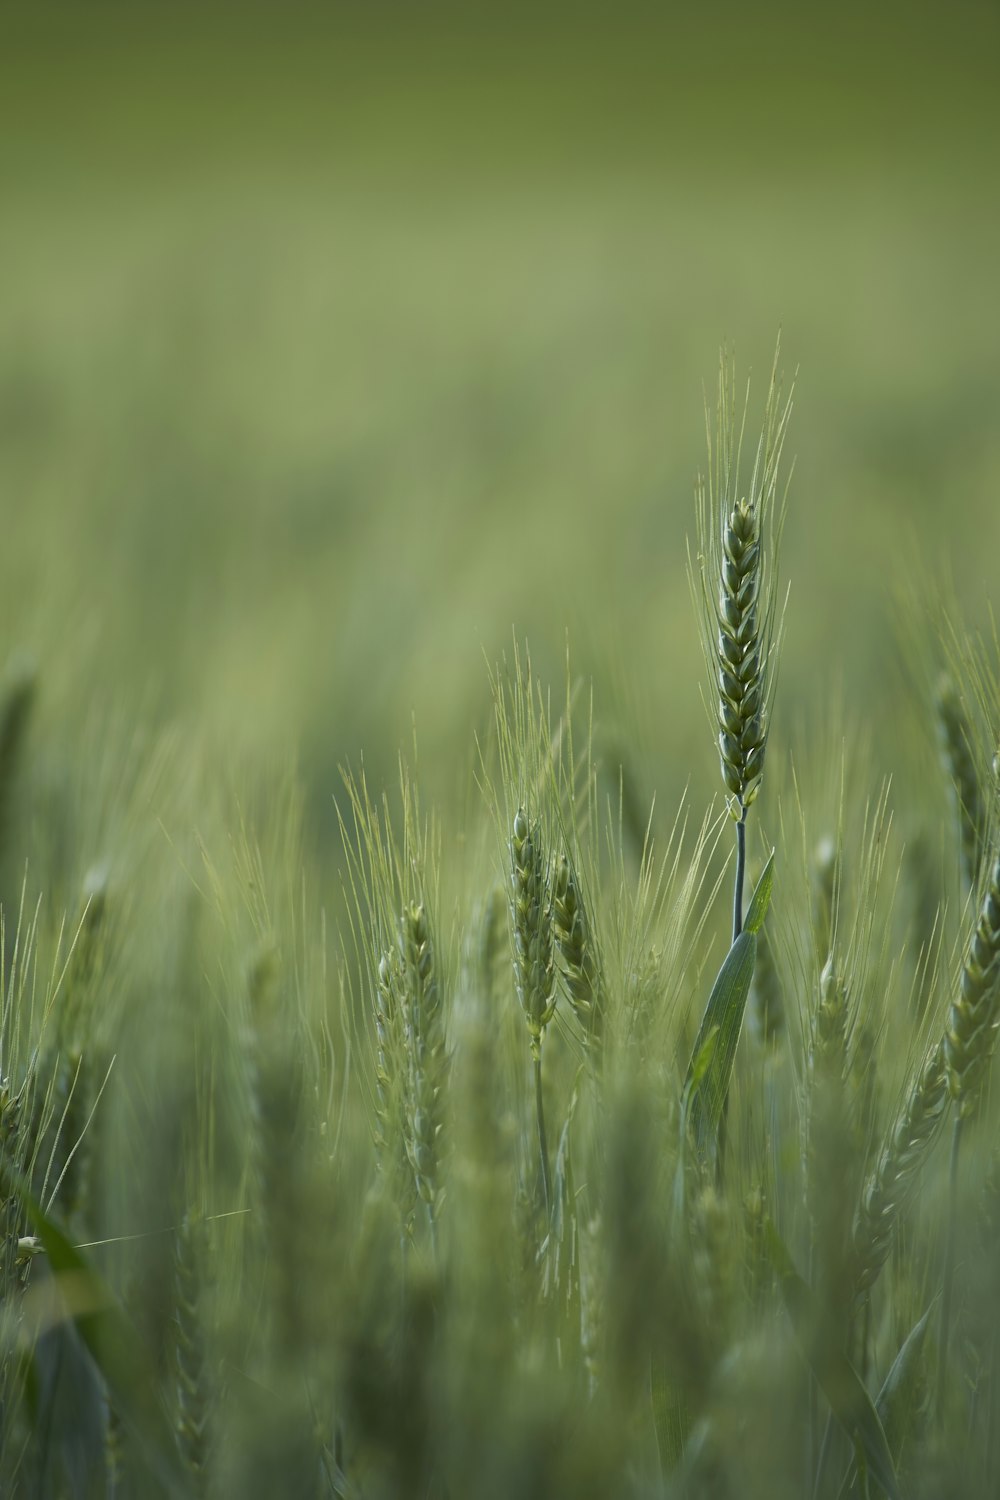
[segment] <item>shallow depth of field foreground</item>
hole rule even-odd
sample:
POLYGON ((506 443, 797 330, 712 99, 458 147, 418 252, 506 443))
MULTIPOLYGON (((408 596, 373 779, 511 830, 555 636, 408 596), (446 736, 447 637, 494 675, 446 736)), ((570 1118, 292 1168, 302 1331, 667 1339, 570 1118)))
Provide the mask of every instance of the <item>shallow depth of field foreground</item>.
POLYGON ((995 617, 1000 508, 996 15, 962 0, 939 25, 914 8, 799 24, 794 14, 591 12, 508 20, 260 9, 41 8, 6 28, 0 75, 0 1496, 28 1500, 933 1500, 1000 1493, 1000 642, 995 617))

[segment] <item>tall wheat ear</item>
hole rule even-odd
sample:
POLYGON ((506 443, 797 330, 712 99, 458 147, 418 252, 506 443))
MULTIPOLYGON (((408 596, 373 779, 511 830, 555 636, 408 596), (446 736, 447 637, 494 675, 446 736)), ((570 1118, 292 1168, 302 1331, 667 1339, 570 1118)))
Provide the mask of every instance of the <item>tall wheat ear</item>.
POLYGON ((700 617, 703 646, 712 687, 710 712, 716 735, 722 777, 737 830, 737 864, 733 927, 734 941, 742 929, 746 814, 760 792, 776 674, 780 627, 775 577, 785 502, 778 492, 778 471, 792 400, 783 398, 778 374, 779 340, 771 373, 762 428, 750 474, 744 481, 741 459, 749 400, 749 384, 740 409, 737 404, 735 369, 726 349, 721 353, 714 427, 706 405, 708 471, 696 484, 697 561, 689 557, 689 578, 700 617))

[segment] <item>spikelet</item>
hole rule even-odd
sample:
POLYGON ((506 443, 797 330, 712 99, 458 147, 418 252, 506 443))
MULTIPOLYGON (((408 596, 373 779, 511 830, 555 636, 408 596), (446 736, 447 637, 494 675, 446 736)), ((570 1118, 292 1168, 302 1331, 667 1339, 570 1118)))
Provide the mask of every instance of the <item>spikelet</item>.
POLYGON ((553 929, 561 960, 561 970, 568 998, 589 1044, 596 1049, 600 1049, 603 1029, 603 1010, 598 965, 593 935, 577 880, 567 857, 562 854, 556 862, 552 883, 552 909, 553 929))
POLYGON ((993 864, 975 932, 963 965, 958 994, 951 1004, 944 1037, 944 1049, 949 1091, 963 1119, 972 1112, 993 1048, 1000 1017, 1000 856, 998 852, 993 864))
POLYGON ((553 944, 552 902, 546 862, 540 843, 540 827, 537 821, 532 828, 524 809, 520 807, 514 819, 510 847, 512 867, 512 913, 514 936, 514 965, 517 994, 528 1026, 532 1058, 540 1058, 542 1036, 554 1013, 556 1001, 553 944))
POLYGON ((859 1297, 874 1284, 889 1254, 896 1225, 943 1119, 949 1101, 943 1042, 938 1042, 920 1066, 889 1132, 877 1161, 865 1184, 854 1220, 852 1233, 856 1266, 856 1286, 859 1297))

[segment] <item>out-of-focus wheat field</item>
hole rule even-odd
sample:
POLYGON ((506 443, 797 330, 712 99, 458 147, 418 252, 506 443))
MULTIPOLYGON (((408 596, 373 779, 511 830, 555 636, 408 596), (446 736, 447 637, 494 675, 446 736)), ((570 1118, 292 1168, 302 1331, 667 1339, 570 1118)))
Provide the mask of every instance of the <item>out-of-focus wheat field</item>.
POLYGON ((489 700, 484 661, 526 637, 544 675, 560 677, 568 632, 574 668, 595 682, 599 725, 628 741, 646 795, 670 807, 686 782, 710 792, 716 769, 699 697, 701 665, 685 573, 694 477, 705 458, 703 398, 725 338, 762 399, 778 326, 786 380, 799 370, 789 448, 796 459, 782 567, 791 589, 776 740, 837 695, 878 728, 897 712, 890 593, 923 558, 947 563, 974 620, 982 611, 1000 551, 1000 220, 995 6, 750 13, 737 7, 467 13, 382 7, 28 8, 5 19, 0 54, 0 629, 5 650, 27 649, 40 664, 44 711, 79 726, 121 705, 231 752, 299 754, 317 844, 332 848, 339 764, 364 758, 377 784, 416 721, 423 779, 438 802, 465 786, 489 700))
POLYGON ((1000 16, 995 1, 938 7, 408 7, 386 4, 30 5, 0 18, 0 1492, 32 1500, 346 1499, 725 1500, 996 1495, 1000 1465, 1000 1157, 990 1062, 1000 1026, 1000 653, 992 614, 1000 552, 1000 16), (696 510, 709 407, 716 487, 696 510), (749 374, 744 464, 729 455, 749 374))

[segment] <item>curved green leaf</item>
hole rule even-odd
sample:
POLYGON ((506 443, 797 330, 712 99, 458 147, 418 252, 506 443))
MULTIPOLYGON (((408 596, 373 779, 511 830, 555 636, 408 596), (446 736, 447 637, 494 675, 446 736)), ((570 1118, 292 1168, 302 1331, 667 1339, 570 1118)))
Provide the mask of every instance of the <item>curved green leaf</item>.
POLYGON ((772 850, 755 888, 743 925, 743 930, 757 934, 762 927, 768 911, 773 887, 775 854, 772 850))
MULTIPOLYGON (((931 1316, 937 1301, 936 1297, 904 1340, 875 1400, 875 1407, 891 1451, 898 1462, 908 1431, 915 1417, 914 1390, 919 1379, 924 1340, 931 1316)), ((858 1475, 857 1464, 852 1462, 840 1492, 841 1497, 855 1491, 858 1475)))
POLYGON ((899 1500, 900 1490, 890 1449, 875 1405, 862 1380, 842 1349, 843 1329, 835 1326, 807 1283, 799 1276, 789 1253, 772 1221, 768 1219, 765 1226, 769 1252, 798 1342, 835 1417, 855 1446, 863 1452, 869 1469, 891 1500, 899 1500))
POLYGON ((895 1448, 898 1456, 904 1441, 907 1420, 914 1412, 913 1393, 919 1377, 925 1336, 937 1299, 935 1298, 905 1339, 888 1373, 876 1400, 876 1409, 891 1446, 895 1448))
POLYGON ((694 1046, 685 1081, 685 1110, 700 1150, 715 1142, 724 1110, 754 969, 757 939, 753 931, 744 931, 732 946, 714 984, 694 1046))
POLYGON ((127 1429, 133 1434, 152 1477, 166 1494, 177 1500, 188 1500, 191 1494, 169 1424, 157 1397, 155 1376, 136 1333, 111 1290, 82 1254, 46 1214, 10 1168, 0 1164, 0 1181, 5 1179, 18 1198, 41 1243, 62 1299, 61 1306, 67 1321, 72 1324, 104 1379, 116 1409, 127 1429))

